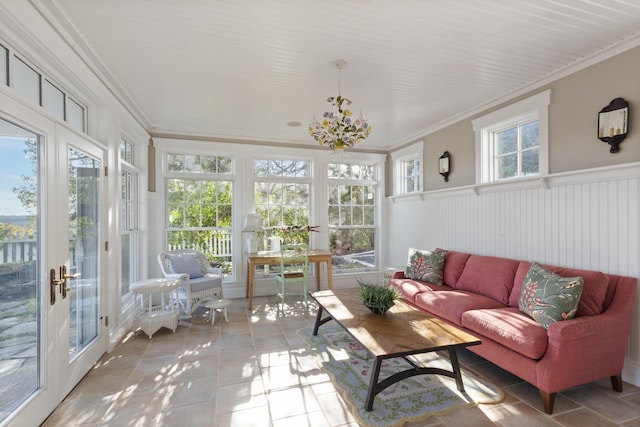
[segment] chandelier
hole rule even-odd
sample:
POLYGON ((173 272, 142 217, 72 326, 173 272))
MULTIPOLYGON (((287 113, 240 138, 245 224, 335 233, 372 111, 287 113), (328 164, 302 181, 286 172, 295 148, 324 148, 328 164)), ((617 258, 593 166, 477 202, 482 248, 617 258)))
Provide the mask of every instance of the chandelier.
POLYGON ((347 107, 353 103, 350 99, 342 97, 340 91, 340 74, 342 69, 346 67, 346 61, 342 60, 337 60, 331 63, 338 69, 338 97, 328 97, 327 101, 333 105, 332 111, 323 112, 322 120, 313 120, 308 129, 310 135, 321 145, 329 146, 333 150, 344 150, 345 147, 352 147, 369 136, 372 128, 362 114, 357 118, 353 118, 353 112, 347 107))

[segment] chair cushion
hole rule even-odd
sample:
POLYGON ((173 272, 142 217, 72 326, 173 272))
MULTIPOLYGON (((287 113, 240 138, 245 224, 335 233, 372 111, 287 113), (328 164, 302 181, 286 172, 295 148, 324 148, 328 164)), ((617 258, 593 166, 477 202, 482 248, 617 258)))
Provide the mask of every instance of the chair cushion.
POLYGON ((167 254, 167 256, 171 273, 176 274, 189 274, 191 279, 202 277, 202 268, 199 262, 196 254, 167 254))
POLYGON ((566 278, 558 275, 546 269, 537 263, 533 263, 523 282, 521 294, 519 301, 519 309, 530 316, 546 329, 553 322, 570 319, 575 316, 583 287, 583 277, 572 277, 566 278))
POLYGON ((444 281, 445 284, 453 288, 457 288, 457 283, 464 269, 465 265, 471 254, 448 250, 443 271, 444 281))
POLYGON ((206 290, 214 288, 221 287, 222 283, 222 278, 215 276, 205 276, 203 277, 196 278, 190 281, 190 288, 192 293, 206 290))
POLYGON ((405 277, 425 282, 433 283, 439 285, 443 285, 443 271, 445 260, 447 254, 446 250, 437 249, 433 251, 419 250, 410 247, 408 255, 408 261, 405 273, 405 277))

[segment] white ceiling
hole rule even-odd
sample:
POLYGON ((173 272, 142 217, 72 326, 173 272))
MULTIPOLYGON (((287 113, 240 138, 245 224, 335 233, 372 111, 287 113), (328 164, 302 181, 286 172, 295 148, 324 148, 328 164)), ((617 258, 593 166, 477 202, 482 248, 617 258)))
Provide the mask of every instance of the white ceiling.
POLYGON ((57 23, 106 81, 152 134, 169 134, 304 145, 315 144, 307 132, 308 123, 330 106, 325 98, 337 94, 338 72, 330 63, 339 58, 349 63, 342 73, 341 94, 352 99, 352 108, 365 114, 374 129, 362 148, 385 150, 400 145, 482 107, 536 86, 604 55, 604 51, 638 44, 640 25, 640 1, 630 0, 315 0, 42 0, 48 14, 65 16, 57 23), (286 125, 292 121, 303 123, 299 128, 286 125))

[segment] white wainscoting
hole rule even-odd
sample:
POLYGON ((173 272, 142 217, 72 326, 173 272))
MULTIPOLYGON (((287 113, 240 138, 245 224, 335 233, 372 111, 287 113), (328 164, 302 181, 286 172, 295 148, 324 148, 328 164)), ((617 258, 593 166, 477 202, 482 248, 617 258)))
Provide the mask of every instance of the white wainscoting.
MULTIPOLYGON (((430 192, 406 197, 388 198, 386 216, 388 223, 387 265, 404 265, 408 248, 432 249, 438 247, 477 254, 497 256, 592 270, 635 277, 640 277, 640 163, 622 165, 548 176, 541 179, 528 179, 516 183, 475 186, 430 192)), ((640 324, 637 300, 623 379, 640 386, 640 324)))

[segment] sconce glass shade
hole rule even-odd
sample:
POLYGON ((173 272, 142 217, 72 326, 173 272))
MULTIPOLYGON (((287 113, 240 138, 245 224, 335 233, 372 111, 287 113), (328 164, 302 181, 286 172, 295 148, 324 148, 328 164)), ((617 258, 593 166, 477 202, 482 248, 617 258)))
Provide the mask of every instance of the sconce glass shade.
POLYGON ((258 232, 264 231, 259 214, 247 214, 245 218, 245 222, 243 227, 241 231, 251 233, 247 241, 247 253, 254 253, 258 252, 259 239, 257 238, 255 233, 258 232))

